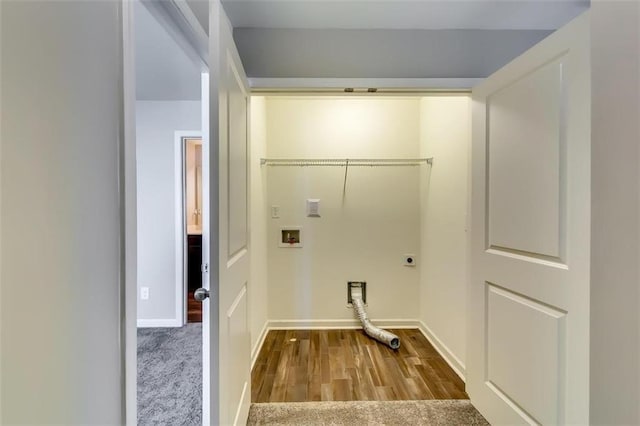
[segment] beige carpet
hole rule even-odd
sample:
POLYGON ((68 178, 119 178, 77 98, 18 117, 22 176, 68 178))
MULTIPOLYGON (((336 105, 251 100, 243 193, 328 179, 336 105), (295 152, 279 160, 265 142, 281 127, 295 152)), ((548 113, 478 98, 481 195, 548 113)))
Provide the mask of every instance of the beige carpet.
POLYGON ((419 401, 364 401, 330 402, 274 403, 255 403, 251 405, 247 426, 268 425, 347 425, 351 426, 368 425, 488 425, 487 422, 468 400, 421 400, 419 401))

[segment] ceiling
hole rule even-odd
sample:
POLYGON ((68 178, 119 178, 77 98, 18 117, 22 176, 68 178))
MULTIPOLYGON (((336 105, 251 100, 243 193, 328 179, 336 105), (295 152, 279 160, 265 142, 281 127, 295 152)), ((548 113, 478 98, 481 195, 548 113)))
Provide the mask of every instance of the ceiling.
MULTIPOLYGON (((224 7, 234 28, 234 36, 247 76, 254 78, 484 78, 590 7, 589 0, 349 0, 223 0, 224 7)), ((171 37, 142 6, 137 21, 138 99, 200 99, 199 78, 191 78, 194 74, 199 76, 200 70, 171 37)), ((204 29, 208 31, 208 2, 204 0, 185 0, 204 29)))
POLYGON ((196 63, 192 57, 188 56, 175 40, 141 2, 135 2, 135 56, 136 78, 136 100, 200 100, 201 96, 200 82, 201 70, 200 65, 196 63))
POLYGON ((227 0, 222 2, 234 29, 234 37, 248 77, 258 78, 484 78, 492 73, 588 8, 589 0, 539 0, 535 1, 513 0, 442 0, 384 1, 368 0, 346 1, 288 0, 284 1, 262 0, 227 0))
POLYGON ((224 7, 234 28, 337 29, 437 29, 530 30, 555 30, 589 7, 589 0, 385 0, 337 0, 223 0, 224 7))
POLYGON ((548 35, 550 31, 522 30, 314 30, 240 28, 235 30, 234 35, 247 76, 255 78, 465 78, 479 78, 486 77, 548 35))

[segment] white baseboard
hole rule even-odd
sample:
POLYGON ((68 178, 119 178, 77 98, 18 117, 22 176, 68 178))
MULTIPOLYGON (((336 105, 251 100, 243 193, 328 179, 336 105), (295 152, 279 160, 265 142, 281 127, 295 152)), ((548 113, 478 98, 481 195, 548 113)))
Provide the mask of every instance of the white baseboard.
POLYGON ((267 335, 270 329, 269 326, 269 321, 265 321, 263 328, 256 343, 252 349, 251 356, 251 370, 253 370, 254 365, 261 350, 267 335))
MULTIPOLYGON (((304 320, 269 320, 269 328, 275 330, 317 329, 357 329, 362 328, 359 320, 353 319, 331 320, 319 320, 308 319, 304 320)), ((371 319, 372 323, 381 328, 419 328, 418 324, 416 320, 397 319, 371 319)))
POLYGON ((416 321, 418 325, 418 328, 427 339, 443 358, 462 380, 465 383, 465 366, 463 362, 453 354, 453 352, 433 333, 434 332, 421 321, 416 321))
POLYGON ((245 382, 243 388, 239 404, 237 408, 233 424, 234 426, 239 425, 246 425, 248 418, 249 411, 251 402, 250 399, 251 397, 250 392, 246 392, 249 388, 249 382, 245 382))
POLYGON ((139 328, 174 327, 179 327, 183 326, 182 322, 178 319, 137 319, 137 327, 139 328))

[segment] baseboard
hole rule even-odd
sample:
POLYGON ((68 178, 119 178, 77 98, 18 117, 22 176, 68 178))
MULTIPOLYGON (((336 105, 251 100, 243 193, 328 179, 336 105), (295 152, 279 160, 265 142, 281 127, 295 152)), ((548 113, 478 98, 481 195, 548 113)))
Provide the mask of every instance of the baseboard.
POLYGON ((267 335, 270 329, 269 326, 269 321, 265 321, 265 323, 258 339, 255 345, 252 349, 251 356, 251 369, 252 371, 256 361, 261 350, 267 335))
POLYGON ((466 382, 465 377, 465 366, 460 359, 456 357, 453 353, 435 334, 434 332, 421 321, 416 321, 419 327, 417 327, 426 338, 461 379, 466 382))
POLYGON ((249 391, 248 393, 249 386, 249 382, 245 382, 242 392, 239 404, 236 411, 233 424, 234 426, 239 425, 246 425, 248 418, 249 411, 251 402, 250 400, 251 396, 249 391))
POLYGON ((137 326, 138 328, 175 327, 179 327, 183 326, 182 322, 178 319, 137 319, 137 326))
MULTIPOLYGON (((269 320, 269 328, 275 330, 317 329, 356 329, 361 328, 361 323, 355 319, 331 320, 319 320, 308 319, 304 320, 269 320)), ((383 328, 419 328, 417 320, 395 319, 371 319, 372 323, 377 326, 383 328)))

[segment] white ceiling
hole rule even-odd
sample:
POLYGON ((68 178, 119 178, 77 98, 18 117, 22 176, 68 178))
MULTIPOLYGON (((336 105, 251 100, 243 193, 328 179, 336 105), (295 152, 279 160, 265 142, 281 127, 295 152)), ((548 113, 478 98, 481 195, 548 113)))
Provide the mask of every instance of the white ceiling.
MULTIPOLYGON (((221 0, 234 28, 234 37, 248 77, 263 78, 484 78, 590 7, 590 0, 221 0)), ((185 0, 203 26, 208 31, 208 2, 204 0, 185 0)))
POLYGON ((201 96, 200 82, 201 68, 178 44, 141 2, 136 2, 134 11, 135 17, 135 46, 136 80, 136 100, 200 100, 201 96))
MULTIPOLYGON (((589 7, 589 0, 385 0, 250 0, 223 0, 224 7, 234 28, 338 29, 474 29, 497 30, 507 29, 530 30, 555 30, 589 7)), ((188 0, 195 3, 200 0, 188 0)))

